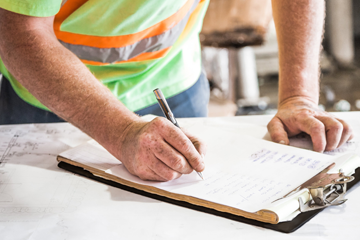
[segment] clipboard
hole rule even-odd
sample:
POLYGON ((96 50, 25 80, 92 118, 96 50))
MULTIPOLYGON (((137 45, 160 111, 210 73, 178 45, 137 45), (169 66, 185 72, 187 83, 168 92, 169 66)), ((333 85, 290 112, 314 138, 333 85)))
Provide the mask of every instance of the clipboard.
MULTIPOLYGON (((295 217, 292 221, 285 222, 281 222, 277 224, 271 224, 258 221, 235 215, 196 205, 186 202, 172 199, 162 196, 154 194, 130 187, 121 184, 116 182, 99 177, 94 175, 90 172, 80 167, 75 166, 64 162, 59 162, 58 167, 74 173, 94 180, 114 187, 147 197, 179 206, 180 206, 222 217, 232 220, 276 231, 285 233, 289 233, 294 232, 314 217, 324 209, 324 208, 319 209, 300 213, 299 215, 295 217)), ((352 176, 354 177, 354 180, 348 183, 347 184, 347 189, 351 189, 354 185, 360 181, 360 168, 357 168, 352 176)))

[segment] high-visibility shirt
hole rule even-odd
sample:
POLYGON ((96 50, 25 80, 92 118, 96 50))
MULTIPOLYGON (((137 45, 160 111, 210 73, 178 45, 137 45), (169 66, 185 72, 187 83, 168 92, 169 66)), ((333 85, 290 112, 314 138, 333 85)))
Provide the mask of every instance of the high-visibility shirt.
MULTIPOLYGON (((191 87, 197 80, 201 71, 201 62, 199 36, 203 20, 209 0, 51 0, 0 0, 0 7, 10 11, 25 15, 39 17, 55 16, 54 25, 55 34, 61 44, 75 54, 104 85, 109 88, 114 95, 132 111, 138 110, 156 103, 152 90, 160 87, 166 98, 175 95, 191 87)), ((25 101, 39 108, 47 109, 18 82, 7 69, 0 58, 0 71, 10 82, 16 93, 25 101)))

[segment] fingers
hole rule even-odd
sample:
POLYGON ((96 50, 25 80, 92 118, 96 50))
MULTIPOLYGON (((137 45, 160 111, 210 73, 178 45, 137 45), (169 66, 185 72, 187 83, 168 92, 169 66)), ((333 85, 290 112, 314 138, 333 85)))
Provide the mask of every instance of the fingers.
POLYGON ((173 148, 166 142, 165 142, 160 139, 155 143, 156 145, 153 150, 153 154, 154 153, 156 158, 161 160, 164 163, 171 169, 180 173, 187 174, 192 173, 193 169, 184 157, 184 156, 177 151, 173 148))
POLYGON ((162 181, 166 181, 173 180, 180 177, 183 173, 186 174, 192 173, 193 169, 183 155, 178 152, 158 135, 148 134, 144 134, 140 139, 141 151, 138 152, 135 157, 136 166, 132 168, 127 167, 129 171, 138 176, 143 180, 162 181))
POLYGON ((206 154, 206 147, 201 141, 191 134, 185 135, 180 129, 176 127, 169 121, 163 118, 156 118, 143 129, 139 137, 139 149, 134 153, 136 156, 134 162, 134 174, 138 176, 142 179, 161 181, 166 181, 175 179, 179 177, 183 174, 190 174, 194 169, 197 171, 202 171, 204 167, 203 159, 199 153, 206 154))
POLYGON ((176 171, 175 171, 158 159, 155 155, 152 155, 147 157, 146 162, 143 163, 145 164, 139 164, 131 173, 137 176, 143 180, 160 181, 168 181, 173 180, 180 177, 182 174, 176 171))
POLYGON ((319 120, 313 117, 307 117, 309 118, 304 118, 298 121, 299 126, 300 130, 310 135, 313 143, 313 150, 318 152, 322 152, 325 150, 327 138, 326 137, 325 129, 325 125, 319 120))
POLYGON ((284 128, 284 126, 280 119, 276 117, 274 117, 269 123, 267 126, 269 132, 272 140, 273 141, 277 143, 284 144, 288 145, 289 143, 288 135, 284 128))
POLYGON ((184 130, 183 129, 184 134, 189 138, 192 143, 203 159, 204 159, 205 156, 207 151, 207 147, 205 143, 200 139, 192 134, 184 130))
POLYGON ((353 134, 349 125, 344 121, 336 118, 332 115, 318 109, 317 105, 315 103, 300 97, 293 98, 290 98, 282 102, 275 117, 269 122, 268 127, 269 132, 273 141, 278 142, 284 141, 287 145, 289 142, 287 137, 295 135, 301 132, 304 132, 310 135, 313 143, 313 149, 318 152, 329 151, 333 150, 353 138, 353 134))
MULTIPOLYGON (((186 135, 181 132, 181 134, 179 134, 174 137, 166 138, 166 141, 168 141, 170 145, 171 145, 184 156, 187 161, 195 171, 201 172, 204 170, 205 166, 203 160, 203 159, 200 154, 195 147, 188 137, 186 137, 186 135)), ((197 144, 198 146, 201 144, 197 144)))
MULTIPOLYGON (((153 164, 148 167, 162 180, 158 180, 161 181, 168 181, 173 180, 179 178, 182 174, 170 168, 161 161, 158 159, 156 159, 153 164)), ((192 169, 191 170, 192 172, 192 169)))
POLYGON ((317 116, 313 118, 310 117, 306 119, 300 128, 303 131, 307 133, 311 136, 314 150, 320 152, 327 151, 331 151, 342 145, 353 137, 352 130, 351 128, 345 121, 328 116, 317 116))
POLYGON ((336 119, 342 124, 343 128, 342 135, 339 143, 337 147, 339 147, 343 144, 352 139, 354 136, 352 128, 344 121, 340 119, 336 119))
MULTIPOLYGON (((325 151, 330 151, 335 149, 338 147, 343 134, 343 124, 335 118, 327 116, 316 116, 316 118, 322 122, 325 128, 326 136, 326 144, 325 151)), ((347 140, 348 139, 344 140, 347 141, 347 140)))
MULTIPOLYGON (((180 129, 174 126, 169 122, 164 124, 170 124, 170 126, 163 126, 161 129, 161 134, 165 141, 175 149, 181 154, 184 156, 184 157, 194 170, 200 172, 204 170, 205 166, 202 158, 192 142, 191 141, 180 129)), ((197 143, 197 145, 201 147, 201 148, 203 152, 203 146, 202 148, 201 144, 197 143)))
MULTIPOLYGON (((344 121, 330 116, 309 116, 305 118, 298 118, 296 123, 298 128, 302 131, 310 135, 313 143, 313 150, 318 152, 331 151, 335 149, 343 144, 353 138, 352 128, 344 121)), ((269 132, 273 141, 280 142, 284 137, 286 133, 282 123, 279 119, 275 117, 269 122, 268 127, 269 132)))
POLYGON ((147 167, 142 168, 144 169, 140 168, 135 171, 137 172, 131 173, 137 176, 141 179, 145 181, 166 181, 168 180, 164 178, 157 174, 155 171, 148 167, 147 167))

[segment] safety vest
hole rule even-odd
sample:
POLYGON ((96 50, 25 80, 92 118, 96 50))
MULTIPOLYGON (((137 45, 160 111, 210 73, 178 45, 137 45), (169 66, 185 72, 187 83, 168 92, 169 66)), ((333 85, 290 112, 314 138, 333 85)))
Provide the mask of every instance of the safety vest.
MULTIPOLYGON (((131 110, 135 111, 157 102, 151 90, 160 86, 166 97, 174 95, 186 89, 196 82, 201 70, 200 49, 198 37, 204 15, 208 4, 208 0, 71 0, 63 0, 59 12, 55 15, 54 26, 54 32, 60 43, 76 55, 104 85, 108 87, 117 98, 121 101, 131 110)), ((38 107, 47 109, 39 102, 19 83, 12 76, 0 61, 0 70, 10 81, 15 91, 26 101, 38 107)))

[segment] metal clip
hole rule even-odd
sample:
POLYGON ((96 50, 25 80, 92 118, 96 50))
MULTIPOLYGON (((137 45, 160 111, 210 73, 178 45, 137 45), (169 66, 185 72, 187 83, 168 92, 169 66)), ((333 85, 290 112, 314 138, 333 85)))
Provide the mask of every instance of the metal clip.
POLYGON ((354 176, 344 176, 344 173, 340 171, 338 174, 327 174, 327 176, 307 187, 309 190, 311 197, 309 201, 305 203, 304 202, 301 197, 298 199, 300 207, 300 212, 305 212, 324 208, 330 206, 340 205, 347 201, 344 197, 346 192, 347 186, 346 184, 354 180, 354 176))

